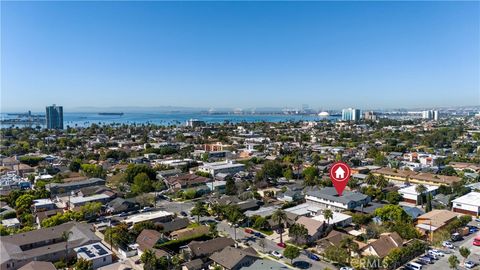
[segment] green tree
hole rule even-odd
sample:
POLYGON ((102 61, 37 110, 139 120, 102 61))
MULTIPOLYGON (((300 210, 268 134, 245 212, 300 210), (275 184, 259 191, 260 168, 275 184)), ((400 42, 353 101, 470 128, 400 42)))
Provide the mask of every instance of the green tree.
POLYGON ((386 205, 382 207, 375 209, 374 214, 379 217, 382 221, 388 221, 399 222, 409 220, 409 217, 403 209, 403 208, 397 205, 386 205))
POLYGON ((465 261, 468 257, 470 254, 471 253, 469 249, 463 246, 461 248, 460 246, 459 252, 460 254, 463 258, 463 263, 465 263, 465 261))
POLYGON ((383 189, 387 187, 389 183, 387 179, 382 175, 379 175, 376 180, 376 186, 381 189, 383 190, 383 189))
POLYGON ((82 214, 84 219, 89 219, 95 217, 101 212, 102 204, 99 202, 89 202, 82 206, 81 205, 80 211, 82 214))
POLYGON ((256 229, 264 229, 267 225, 268 227, 268 222, 266 218, 264 217, 258 217, 255 221, 253 227, 256 229))
POLYGON ((294 246, 290 245, 288 245, 285 249, 283 253, 283 255, 287 258, 291 260, 291 263, 293 263, 293 259, 297 258, 300 254, 300 249, 294 246))
POLYGON ((24 211, 29 210, 35 197, 33 195, 27 194, 25 194, 20 196, 16 199, 15 204, 17 210, 24 211))
POLYGON ((65 258, 68 259, 68 242, 70 238, 73 233, 72 231, 63 231, 61 237, 64 242, 65 240, 65 258))
POLYGON ((84 174, 89 177, 100 178, 105 179, 106 177, 106 172, 103 168, 103 167, 98 165, 92 164, 82 164, 81 167, 81 169, 84 174))
POLYGON ((458 256, 452 255, 448 258, 449 266, 452 269, 457 269, 458 265, 459 265, 459 261, 457 257, 458 256))
POLYGON ((367 177, 365 178, 365 182, 369 185, 375 185, 376 181, 376 177, 371 173, 368 173, 367 177))
POLYGON ((156 253, 149 249, 146 249, 142 254, 140 258, 141 262, 144 264, 143 269, 148 270, 156 270, 157 268, 157 258, 155 254, 156 253))
POLYGON ((284 225, 287 221, 287 217, 286 213, 282 210, 281 209, 277 209, 272 215, 271 219, 278 224, 280 232, 280 243, 283 243, 283 236, 282 238, 284 225))
POLYGON ((386 196, 386 200, 391 204, 397 204, 401 201, 402 197, 398 192, 394 191, 389 191, 386 196))
POLYGON ((210 223, 209 226, 209 235, 213 238, 214 238, 218 237, 218 233, 217 224, 215 223, 210 223))
POLYGON ((237 187, 236 186, 235 181, 232 177, 228 177, 226 181, 225 190, 225 194, 228 195, 236 195, 237 191, 237 187))
POLYGON ((430 212, 432 209, 432 197, 431 193, 428 193, 426 199, 425 213, 426 212, 430 212))
POLYGON ((311 166, 306 168, 305 168, 302 173, 305 180, 305 181, 310 182, 308 183, 314 182, 315 179, 318 178, 319 174, 318 168, 311 166))
POLYGON ((133 183, 131 187, 132 193, 136 194, 140 194, 149 192, 154 190, 153 189, 152 182, 149 177, 146 173, 138 173, 134 178, 134 179, 133 183))
POLYGON ((75 270, 93 270, 93 262, 82 258, 79 258, 75 264, 74 267, 75 270))
POLYGON ((330 219, 334 218, 333 217, 333 211, 329 209, 327 209, 323 210, 323 213, 322 213, 325 220, 327 220, 327 224, 331 224, 329 223, 330 219))
POLYGON ((298 243, 302 242, 300 240, 304 241, 307 239, 308 235, 308 231, 303 224, 298 224, 296 223, 289 227, 289 237, 293 238, 293 241, 298 244, 298 243))
POLYGON ((197 201, 194 207, 191 211, 191 214, 197 216, 197 223, 201 222, 199 221, 200 217, 207 216, 208 214, 208 210, 205 205, 204 203, 199 201, 198 203, 197 201))
POLYGON ((350 256, 346 250, 342 248, 339 248, 335 246, 328 246, 324 251, 324 256, 328 259, 332 261, 336 262, 340 264, 346 264, 350 256))
POLYGON ((75 159, 74 161, 73 159, 69 165, 69 170, 73 172, 77 172, 79 171, 81 167, 81 163, 80 160, 75 159))
POLYGON ((231 227, 235 228, 234 229, 234 238, 236 241, 236 228, 238 227, 238 223, 245 218, 243 214, 240 211, 237 206, 231 206, 233 207, 228 207, 226 211, 227 216, 227 220, 231 223, 231 227))
POLYGON ((283 173, 283 177, 284 177, 288 180, 293 179, 294 175, 293 177, 293 172, 291 168, 287 168, 283 173))
POLYGON ((415 187, 415 191, 419 194, 418 196, 419 202, 420 200, 420 205, 424 206, 423 205, 423 198, 424 194, 428 189, 422 184, 420 184, 415 187))
POLYGON ((356 243, 352 237, 346 236, 348 237, 345 237, 341 240, 340 245, 341 247, 346 249, 349 256, 348 258, 350 259, 352 252, 356 253, 359 251, 359 247, 358 243, 356 243))

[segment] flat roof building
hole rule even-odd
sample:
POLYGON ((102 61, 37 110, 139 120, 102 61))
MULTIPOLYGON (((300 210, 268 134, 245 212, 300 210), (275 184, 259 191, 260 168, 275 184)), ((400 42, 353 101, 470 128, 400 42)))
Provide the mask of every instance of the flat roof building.
POLYGON ((210 174, 210 175, 214 176, 219 173, 235 174, 235 173, 246 170, 245 169, 245 165, 240 163, 235 163, 234 161, 229 160, 225 161, 209 163, 206 163, 202 166, 199 167, 199 171, 205 172, 210 174))
POLYGON ((452 211, 459 213, 466 214, 474 216, 479 216, 480 214, 480 192, 470 192, 470 193, 455 199, 452 202, 452 211))
POLYGON ((133 215, 130 216, 126 218, 126 219, 122 221, 131 226, 137 223, 146 221, 159 222, 169 221, 173 219, 173 214, 169 212, 165 211, 156 211, 154 212, 146 212, 133 215))
POLYGON ((95 243, 93 244, 85 245, 74 249, 77 255, 77 258, 82 258, 85 260, 92 262, 92 268, 95 269, 112 263, 112 252, 106 247, 101 243, 95 243))

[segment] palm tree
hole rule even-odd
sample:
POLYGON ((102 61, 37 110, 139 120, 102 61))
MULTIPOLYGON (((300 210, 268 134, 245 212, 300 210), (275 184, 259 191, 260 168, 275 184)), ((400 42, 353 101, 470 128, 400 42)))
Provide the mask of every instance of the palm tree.
POLYGON ((376 182, 376 186, 381 189, 383 189, 387 187, 389 182, 388 181, 383 175, 381 175, 377 177, 376 182))
POLYGON ((285 212, 283 210, 279 209, 278 209, 273 213, 272 217, 271 217, 274 222, 278 223, 280 232, 280 243, 283 243, 283 230, 284 224, 287 220, 287 216, 285 212))
POLYGON ((201 216, 206 216, 208 215, 208 211, 203 202, 197 202, 192 210, 191 209, 191 214, 193 215, 197 215, 197 223, 199 223, 199 220, 201 216))
POLYGON ((348 257, 351 258, 351 253, 353 252, 357 253, 359 249, 359 245, 354 241, 352 237, 345 237, 341 240, 340 244, 342 248, 346 248, 349 255, 348 257))
POLYGON ((234 238, 236 241, 236 228, 238 224, 239 221, 243 219, 243 215, 239 210, 235 208, 234 210, 229 213, 228 218, 232 225, 230 226, 233 227, 234 231, 234 238))
POLYGON ((423 193, 425 193, 428 189, 422 184, 420 184, 416 186, 415 191, 419 194, 418 197, 420 200, 420 205, 424 206, 423 205, 423 193))
POLYGON ((72 231, 63 231, 61 237, 64 242, 65 240, 65 259, 68 260, 68 241, 70 237, 73 233, 72 231))
POLYGON ((156 269, 157 259, 155 253, 150 249, 146 249, 141 256, 140 260, 144 263, 144 269, 149 270, 154 270, 156 269))
POLYGON ((329 224, 329 220, 333 218, 333 211, 329 209, 325 209, 324 211, 323 209, 323 216, 326 221, 327 219, 327 223, 329 224))
POLYGON ((376 182, 376 177, 371 173, 369 173, 365 179, 366 183, 369 185, 374 185, 376 182))

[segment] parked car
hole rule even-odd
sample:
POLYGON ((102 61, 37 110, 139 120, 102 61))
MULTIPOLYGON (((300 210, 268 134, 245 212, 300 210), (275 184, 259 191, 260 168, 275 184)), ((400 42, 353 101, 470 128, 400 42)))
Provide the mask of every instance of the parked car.
POLYGON ((439 259, 439 256, 432 254, 428 253, 423 256, 426 257, 427 257, 433 260, 435 260, 439 259))
POLYGON ((341 267, 340 270, 355 270, 353 268, 349 267, 341 267))
POLYGON ((442 246, 448 248, 453 249, 454 247, 452 243, 448 241, 444 241, 442 244, 442 246))
POLYGON ((286 244, 282 242, 281 243, 277 243, 277 246, 284 248, 286 247, 286 244))
POLYGON ((476 236, 478 237, 474 238, 473 243, 474 246, 480 246, 480 236, 476 236))
POLYGON ((276 251, 272 251, 271 254, 273 256, 279 259, 283 258, 283 255, 276 251))
POLYGON ((265 237, 262 233, 258 232, 254 232, 254 235, 259 238, 264 238, 265 237))
POLYGON ((442 257, 446 254, 441 251, 434 249, 432 249, 427 252, 430 254, 432 254, 436 256, 442 257))
POLYGON ((479 229, 479 228, 475 226, 469 226, 469 228, 470 234, 474 233, 480 230, 479 229))
POLYGON ((307 255, 309 259, 316 261, 320 261, 320 259, 316 254, 309 252, 307 252, 307 255))
POLYGON ((468 269, 474 268, 476 265, 476 263, 472 261, 467 261, 464 263, 464 267, 468 269))
POLYGON ((182 211, 181 210, 180 215, 185 217, 189 215, 184 211, 182 211))
POLYGON ((455 241, 459 241, 463 239, 462 235, 458 233, 453 233, 451 236, 451 240, 455 242, 455 241))
POLYGON ((419 258, 419 261, 429 264, 433 264, 434 262, 435 261, 431 258, 427 256, 423 256, 419 258))
POLYGON ((243 231, 245 231, 245 233, 252 234, 254 234, 254 231, 251 229, 247 228, 243 231))

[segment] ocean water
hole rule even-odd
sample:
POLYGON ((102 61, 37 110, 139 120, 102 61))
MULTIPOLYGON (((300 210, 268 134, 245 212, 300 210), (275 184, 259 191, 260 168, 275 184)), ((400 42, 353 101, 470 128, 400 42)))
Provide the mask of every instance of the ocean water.
MULTIPOLYGON (((196 119, 204 121, 207 123, 223 123, 227 121, 232 123, 249 122, 276 122, 299 121, 317 121, 325 119, 315 115, 284 115, 280 114, 250 115, 226 114, 212 114, 190 113, 125 113, 122 115, 100 115, 97 113, 64 113, 64 127, 80 127, 89 126, 92 124, 97 124, 102 125, 107 124, 145 124, 170 125, 178 125, 183 124, 190 119, 196 119)), ((13 119, 18 116, 12 116, 2 113, 0 119, 13 119)), ((326 120, 334 121, 339 118, 336 116, 329 116, 326 120)), ((2 124, 3 127, 12 126, 11 124, 2 124)), ((35 126, 36 124, 31 125, 35 126)))

